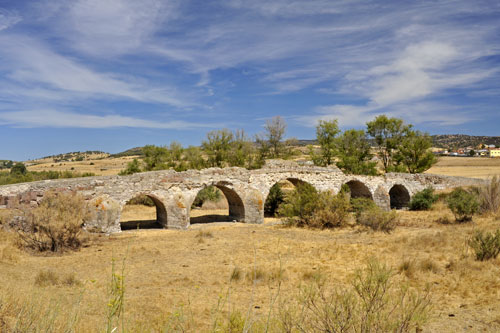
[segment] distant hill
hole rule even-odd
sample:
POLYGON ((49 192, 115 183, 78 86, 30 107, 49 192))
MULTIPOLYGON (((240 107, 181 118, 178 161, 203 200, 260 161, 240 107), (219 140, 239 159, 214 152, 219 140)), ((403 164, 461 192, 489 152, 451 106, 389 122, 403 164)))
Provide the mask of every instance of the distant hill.
POLYGON ((119 157, 132 156, 142 156, 144 155, 143 151, 143 147, 135 147, 119 153, 109 155, 111 156, 109 157, 115 158, 119 157))
POLYGON ((42 158, 35 159, 31 161, 36 163, 43 162, 52 161, 56 163, 60 162, 73 161, 82 161, 94 159, 100 159, 108 157, 109 153, 104 152, 100 151, 87 151, 83 152, 72 152, 54 155, 42 157, 42 158))
POLYGON ((432 135, 433 142, 433 146, 440 148, 453 149, 470 146, 473 147, 477 147, 482 144, 489 145, 493 144, 500 148, 500 136, 474 136, 458 134, 450 134, 446 135, 432 135))

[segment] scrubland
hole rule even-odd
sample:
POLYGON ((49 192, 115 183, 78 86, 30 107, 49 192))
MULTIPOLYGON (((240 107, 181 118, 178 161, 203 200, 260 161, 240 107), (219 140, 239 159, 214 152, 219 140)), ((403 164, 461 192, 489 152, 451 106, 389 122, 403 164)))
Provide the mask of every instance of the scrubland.
MULTIPOLYGON (((356 270, 374 258, 392 269, 394 285, 407 285, 422 296, 429 289, 431 305, 428 321, 421 328, 428 332, 459 331, 500 331, 500 258, 483 262, 475 261, 467 242, 476 229, 495 230, 500 224, 500 219, 494 215, 475 217, 471 223, 454 224, 452 215, 441 202, 432 211, 422 212, 399 211, 400 223, 392 234, 369 232, 354 225, 340 230, 315 230, 275 225, 276 219, 266 219, 265 225, 251 225, 240 223, 223 223, 195 224, 185 231, 155 229, 126 231, 118 235, 96 236, 81 250, 60 255, 43 256, 26 253, 16 246, 15 234, 6 232, 0 233, 0 317, 5 323, 25 325, 28 320, 53 322, 51 327, 61 331, 69 326, 80 332, 105 330, 110 307, 114 299, 110 292, 113 261, 116 275, 124 277, 123 325, 127 331, 158 331, 167 330, 196 332, 213 330, 220 317, 238 316, 254 323, 252 331, 264 331, 260 323, 278 319, 286 306, 300 304, 300 289, 321 280, 331 289, 348 289, 356 270)), ((129 218, 154 218, 154 208, 130 207, 129 218)), ((226 210, 210 210, 208 214, 225 214, 226 210)), ((217 331, 229 331, 228 327, 217 327, 217 331)), ((206 212, 197 209, 198 215, 206 212)))

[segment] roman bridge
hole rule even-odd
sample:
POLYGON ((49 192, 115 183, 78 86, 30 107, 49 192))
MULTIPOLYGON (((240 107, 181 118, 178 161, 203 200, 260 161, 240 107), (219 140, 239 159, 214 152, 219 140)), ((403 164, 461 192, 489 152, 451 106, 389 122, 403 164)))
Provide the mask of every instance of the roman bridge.
POLYGON ((12 208, 19 204, 28 204, 34 207, 42 200, 45 192, 49 190, 80 192, 89 202, 91 211, 90 218, 85 223, 86 230, 109 233, 121 231, 120 216, 125 203, 138 195, 145 195, 151 198, 156 205, 157 221, 165 228, 185 229, 189 227, 191 206, 198 192, 205 187, 213 185, 223 192, 227 200, 231 219, 248 223, 264 223, 264 204, 271 187, 279 181, 287 180, 295 185, 302 182, 308 183, 321 191, 329 190, 338 193, 343 184, 348 184, 352 197, 371 197, 377 205, 385 209, 404 207, 415 193, 429 186, 438 189, 443 189, 470 185, 481 184, 482 180, 469 178, 451 177, 427 174, 413 174, 389 173, 382 176, 368 176, 346 175, 335 166, 325 167, 302 165, 290 161, 270 160, 262 169, 248 170, 241 168, 214 168, 177 172, 170 170, 147 172, 124 176, 103 176, 67 179, 50 180, 19 184, 0 186, 0 208, 12 208))

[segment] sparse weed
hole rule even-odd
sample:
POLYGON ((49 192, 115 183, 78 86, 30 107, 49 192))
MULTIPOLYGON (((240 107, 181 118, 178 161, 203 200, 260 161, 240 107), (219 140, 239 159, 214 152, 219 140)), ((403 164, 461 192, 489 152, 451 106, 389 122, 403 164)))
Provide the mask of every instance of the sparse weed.
POLYGON ((235 266, 231 272, 230 281, 239 281, 241 278, 243 273, 242 273, 241 269, 237 266, 235 266))
POLYGON ((437 273, 439 272, 439 268, 437 264, 431 259, 430 258, 426 258, 420 262, 419 267, 422 271, 427 272, 437 273))
POLYGON ((476 260, 482 261, 496 258, 500 252, 500 228, 494 233, 481 231, 481 230, 476 231, 474 235, 468 242, 469 246, 474 250, 476 260))
POLYGON ((54 271, 50 270, 42 270, 36 275, 35 280, 35 285, 42 287, 50 286, 54 286, 58 284, 59 284, 59 279, 57 275, 54 271))
POLYGON ((398 269, 399 272, 403 274, 407 277, 409 278, 413 278, 415 274, 416 270, 416 265, 414 260, 405 259, 399 266, 398 269))

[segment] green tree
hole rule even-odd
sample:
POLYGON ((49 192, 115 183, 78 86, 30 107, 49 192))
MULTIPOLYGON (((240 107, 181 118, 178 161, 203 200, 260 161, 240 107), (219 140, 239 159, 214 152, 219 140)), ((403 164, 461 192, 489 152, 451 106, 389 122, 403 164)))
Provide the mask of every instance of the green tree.
POLYGON ((169 156, 169 150, 165 147, 161 147, 153 145, 147 145, 143 147, 144 159, 143 158, 144 167, 144 171, 162 170, 168 168, 167 164, 169 156))
POLYGON ((173 168, 176 171, 184 171, 188 169, 187 163, 183 160, 182 156, 183 158, 184 149, 180 143, 176 141, 172 141, 168 149, 169 152, 168 156, 168 160, 167 164, 169 168, 173 168))
POLYGON ((119 175, 130 175, 132 174, 141 172, 141 170, 139 162, 135 157, 131 162, 128 162, 127 166, 124 170, 120 171, 119 175))
POLYGON ((286 130, 287 124, 281 116, 276 116, 267 121, 264 127, 265 129, 265 136, 270 146, 271 155, 273 158, 277 158, 281 156, 281 152, 283 147, 282 139, 283 140, 286 130))
POLYGON ((317 164, 324 166, 330 165, 334 163, 334 158, 336 153, 337 137, 340 132, 337 119, 327 121, 321 119, 316 127, 316 139, 320 147, 320 157, 313 154, 313 161, 317 164))
POLYGON ((377 174, 376 167, 376 162, 371 162, 372 155, 370 152, 370 145, 363 130, 350 129, 345 131, 340 137, 336 139, 336 148, 339 159, 337 166, 345 172, 352 174, 360 174, 375 175, 377 174))
POLYGON ((20 175, 26 175, 27 173, 27 169, 24 163, 20 162, 16 162, 12 167, 10 171, 10 174, 15 175, 15 174, 20 175))
POLYGON ((398 152, 396 154, 395 159, 398 164, 402 164, 408 173, 420 173, 430 168, 437 160, 433 153, 430 150, 432 143, 432 139, 427 133, 423 133, 419 131, 414 131, 409 128, 405 131, 405 135, 402 137, 398 152))
POLYGON ((224 167, 226 162, 228 161, 228 156, 231 148, 231 144, 233 140, 233 135, 231 131, 227 129, 223 129, 221 130, 217 130, 211 131, 207 133, 207 138, 202 143, 202 147, 204 151, 208 157, 208 165, 211 167, 224 167))
POLYGON ((394 170, 394 163, 393 159, 394 155, 400 146, 401 140, 406 130, 412 126, 405 125, 402 119, 394 118, 389 118, 384 115, 379 115, 374 120, 367 123, 367 132, 374 140, 377 147, 377 153, 382 161, 385 172, 392 171, 394 170))
POLYGON ((184 160, 186 161, 188 170, 189 169, 195 169, 199 170, 204 168, 206 164, 206 163, 203 157, 201 149, 198 147, 193 146, 189 146, 188 148, 184 150, 184 160))
POLYGON ((241 167, 252 168, 255 158, 255 148, 253 144, 243 130, 236 130, 233 135, 233 139, 230 145, 231 145, 230 152, 228 157, 228 161, 230 166, 236 166, 241 167))

